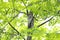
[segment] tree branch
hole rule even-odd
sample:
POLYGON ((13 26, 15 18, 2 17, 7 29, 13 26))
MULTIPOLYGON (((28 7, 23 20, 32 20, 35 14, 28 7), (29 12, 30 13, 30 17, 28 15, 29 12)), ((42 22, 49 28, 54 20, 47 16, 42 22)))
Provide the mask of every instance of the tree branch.
POLYGON ((18 31, 12 26, 10 22, 7 23, 12 27, 10 28, 12 28, 19 34, 20 34, 19 31, 18 31))
MULTIPOLYGON (((21 37, 22 36, 20 32, 13 27, 10 23, 9 21, 8 23, 18 34, 19 36, 19 33, 21 37)), ((23 39, 25 40, 24 36, 23 39)))
POLYGON ((36 27, 39 27, 43 25, 49 21, 54 17, 52 16, 49 18, 48 18, 43 22, 39 25, 36 27))
POLYGON ((33 16, 33 17, 37 22, 38 20, 39 19, 35 19, 37 18, 33 16))

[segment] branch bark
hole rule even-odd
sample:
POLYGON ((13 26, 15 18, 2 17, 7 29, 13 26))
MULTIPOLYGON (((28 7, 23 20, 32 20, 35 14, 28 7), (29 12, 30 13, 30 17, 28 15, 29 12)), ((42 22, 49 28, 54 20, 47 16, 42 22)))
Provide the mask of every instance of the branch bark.
MULTIPOLYGON (((33 13, 31 12, 29 13, 28 13, 27 17, 28 15, 28 29, 30 29, 34 26, 34 22, 33 13)), ((32 36, 28 35, 32 33, 28 32, 27 40, 32 40, 32 36)))

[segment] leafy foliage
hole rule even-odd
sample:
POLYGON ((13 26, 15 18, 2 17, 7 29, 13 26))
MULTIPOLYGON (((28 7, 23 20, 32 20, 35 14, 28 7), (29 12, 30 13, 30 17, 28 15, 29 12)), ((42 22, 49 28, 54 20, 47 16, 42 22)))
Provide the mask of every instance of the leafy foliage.
POLYGON ((17 40, 18 39, 23 40, 25 38, 26 40, 27 34, 28 36, 27 32, 31 32, 30 36, 31 35, 32 36, 32 40, 60 40, 60 32, 59 34, 60 30, 60 26, 59 27, 60 24, 60 10, 59 12, 60 8, 60 0, 8 0, 8 2, 4 2, 3 0, 0 0, 0 40, 17 40), (34 27, 30 29, 27 28, 28 24, 27 16, 26 13, 27 13, 26 10, 31 11, 32 11, 34 16, 36 19, 34 19, 34 27), (49 17, 51 16, 54 16, 52 20, 47 23, 43 25, 38 28, 36 27, 43 22, 43 21, 49 17), (9 21, 12 25, 20 34, 16 34, 18 33, 8 24, 9 21), (58 23, 59 25, 57 25, 58 23), (22 17, 19 17, 20 16, 22 17))

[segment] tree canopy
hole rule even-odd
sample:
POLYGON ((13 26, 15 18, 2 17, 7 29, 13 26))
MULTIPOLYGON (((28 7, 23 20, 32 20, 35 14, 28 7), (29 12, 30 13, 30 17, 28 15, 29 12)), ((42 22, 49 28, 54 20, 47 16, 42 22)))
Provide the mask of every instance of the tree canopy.
POLYGON ((28 32, 32 33, 28 35, 32 36, 32 40, 60 40, 60 0, 0 0, 0 39, 3 40, 27 40, 26 37, 27 39, 28 32), (29 29, 28 28, 28 19, 27 12, 29 15, 30 10, 33 14, 34 22, 34 27, 29 29))

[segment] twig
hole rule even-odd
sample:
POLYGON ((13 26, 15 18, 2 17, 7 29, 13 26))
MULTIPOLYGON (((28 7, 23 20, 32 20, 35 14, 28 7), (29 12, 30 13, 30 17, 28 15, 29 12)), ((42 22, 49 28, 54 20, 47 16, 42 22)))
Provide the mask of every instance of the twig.
POLYGON ((37 18, 33 16, 33 18, 37 21, 39 20, 37 18))
POLYGON ((9 7, 7 10, 5 8, 6 13, 4 14, 7 14, 10 9, 9 7))
MULTIPOLYGON (((8 23, 18 34, 19 36, 19 33, 21 37, 22 36, 20 32, 13 27, 10 23, 9 21, 8 23)), ((25 40, 24 36, 23 39, 25 40)))
POLYGON ((52 16, 49 18, 48 18, 43 22, 39 25, 36 27, 39 27, 43 25, 49 21, 54 17, 52 16))
POLYGON ((20 34, 19 31, 18 31, 12 26, 10 22, 8 22, 9 25, 19 34, 20 34))

